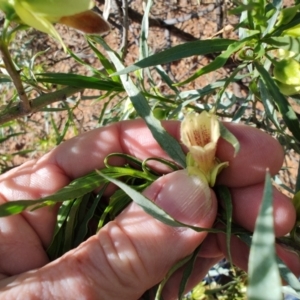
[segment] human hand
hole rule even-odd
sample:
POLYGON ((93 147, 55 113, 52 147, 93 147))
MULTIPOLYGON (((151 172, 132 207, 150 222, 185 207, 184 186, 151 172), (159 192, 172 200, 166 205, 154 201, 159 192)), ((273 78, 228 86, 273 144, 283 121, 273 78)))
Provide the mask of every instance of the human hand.
MULTIPOLYGON (((203 278, 211 266, 224 257, 226 251, 224 234, 217 234, 196 233, 190 229, 172 228, 152 218, 133 202, 113 221, 107 224, 100 232, 60 258, 49 263, 45 250, 51 241, 56 218, 56 209, 47 207, 0 219, 0 272, 1 276, 0 289, 2 299, 17 299, 21 294, 23 299, 138 299, 145 291, 161 281, 171 267, 178 261, 193 252, 196 247, 204 241, 202 251, 196 263, 196 267, 189 284, 189 288, 203 278)), ((103 168, 103 159, 112 152, 124 152, 142 159, 155 156, 167 158, 141 120, 116 123, 110 126, 88 132, 64 143, 37 161, 31 161, 1 176, 0 180, 0 203, 21 199, 36 199, 54 193, 74 179, 84 175, 94 170, 103 168)), ((222 172, 218 181, 232 189, 235 222, 249 230, 253 230, 262 194, 266 167, 273 174, 277 173, 281 166, 283 158, 283 152, 276 140, 258 130, 241 125, 227 124, 228 129, 240 140, 241 149, 238 155, 233 157, 233 148, 223 140, 219 142, 217 156, 223 161, 229 161, 229 167, 222 172)), ((217 211, 217 203, 213 192, 209 195, 204 193, 198 182, 183 171, 179 171, 163 176, 153 184, 143 193, 179 221, 202 227, 211 227, 214 223, 217 211)), ((277 236, 282 236, 292 229, 295 219, 295 212, 290 200, 275 190, 274 199, 275 231, 277 236)), ((248 247, 233 237, 231 249, 234 261, 237 265, 247 268, 248 247)), ((300 275, 300 264, 298 256, 278 246, 278 254, 296 274, 300 275)), ((165 299, 176 298, 176 288, 180 278, 180 271, 177 271, 166 286, 164 292, 165 299)), ((164 122, 165 127, 174 137, 179 138, 179 122, 164 122)), ((121 158, 114 158, 114 164, 121 164, 121 158)))

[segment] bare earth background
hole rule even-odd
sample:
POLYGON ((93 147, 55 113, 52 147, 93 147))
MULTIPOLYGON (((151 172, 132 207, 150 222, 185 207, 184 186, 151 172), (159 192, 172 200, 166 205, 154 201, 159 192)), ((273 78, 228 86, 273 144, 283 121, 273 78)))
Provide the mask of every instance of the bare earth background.
MULTIPOLYGON (((0 154, 0 166, 3 171, 20 164, 31 158, 36 158, 48 151, 61 141, 55 138, 53 126, 53 121, 61 133, 69 125, 63 140, 105 124, 98 121, 104 105, 107 100, 98 100, 102 92, 85 90, 83 94, 78 94, 67 101, 69 112, 41 112, 19 120, 11 125, 11 129, 0 129, 2 136, 14 132, 22 132, 22 135, 11 138, 1 145, 0 154), (66 124, 68 114, 72 116, 72 124, 66 124)), ((193 40, 210 38, 216 35, 235 39, 235 32, 222 30, 229 24, 234 25, 239 21, 237 17, 228 15, 228 10, 232 5, 230 1, 222 0, 155 0, 151 11, 149 41, 151 52, 155 53, 176 45, 193 40)), ((29 63, 36 54, 40 53, 35 59, 38 68, 42 72, 62 72, 89 75, 91 71, 78 63, 71 57, 62 51, 61 46, 54 40, 40 32, 32 30, 19 34, 10 51, 19 59, 17 60, 29 63)), ((120 50, 125 46, 125 65, 133 64, 139 57, 139 48, 140 26, 143 14, 143 0, 128 1, 128 15, 129 27, 127 40, 123 27, 122 1, 115 0, 109 18, 112 28, 111 32, 105 36, 105 39, 114 50, 120 50)), ((100 69, 103 67, 88 46, 83 35, 76 31, 63 26, 57 25, 67 46, 80 58, 88 64, 100 69)), ((165 66, 165 70, 174 81, 180 81, 187 77, 210 61, 211 57, 194 56, 165 66)), ((286 160, 287 169, 281 174, 286 184, 292 188, 295 183, 295 179, 299 158, 293 153, 287 153, 286 160)), ((217 73, 201 77, 184 89, 196 89, 216 80, 227 73, 228 69, 223 69, 217 73)), ((0 85, 2 92, 0 99, 0 105, 6 104, 9 100, 11 95, 10 89, 0 85)), ((163 94, 172 92, 157 78, 157 86, 163 94)), ((239 85, 235 85, 231 88, 237 96, 244 96, 239 85)), ((104 0, 96 0, 97 6, 100 13, 103 9, 104 0)), ((56 103, 51 108, 61 108, 62 104, 56 103)), ((287 6, 294 1, 286 1, 287 6)))

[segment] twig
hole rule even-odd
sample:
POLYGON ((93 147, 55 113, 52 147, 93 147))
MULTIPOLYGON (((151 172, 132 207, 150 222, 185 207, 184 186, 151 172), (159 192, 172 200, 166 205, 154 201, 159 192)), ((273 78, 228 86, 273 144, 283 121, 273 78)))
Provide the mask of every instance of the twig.
POLYGON ((4 107, 3 111, 0 114, 0 125, 12 120, 16 119, 41 110, 43 108, 48 105, 59 101, 63 101, 65 100, 72 95, 83 90, 82 88, 74 87, 67 87, 60 90, 40 96, 32 100, 31 103, 30 111, 28 112, 19 109, 19 105, 18 104, 10 107, 4 107))
POLYGON ((0 44, 0 50, 1 54, 5 67, 13 82, 16 88, 20 101, 18 106, 21 113, 26 113, 24 114, 30 113, 31 109, 31 106, 26 93, 23 86, 20 76, 20 71, 16 70, 15 66, 12 60, 9 52, 5 43, 5 42, 1 41, 0 44))
POLYGON ((121 0, 116 0, 116 3, 120 12, 121 12, 123 21, 123 27, 122 25, 123 31, 122 36, 122 40, 120 48, 122 55, 121 54, 122 61, 124 60, 127 53, 128 43, 128 31, 129 27, 128 10, 128 1, 126 0, 122 0, 122 4, 120 1, 121 0))

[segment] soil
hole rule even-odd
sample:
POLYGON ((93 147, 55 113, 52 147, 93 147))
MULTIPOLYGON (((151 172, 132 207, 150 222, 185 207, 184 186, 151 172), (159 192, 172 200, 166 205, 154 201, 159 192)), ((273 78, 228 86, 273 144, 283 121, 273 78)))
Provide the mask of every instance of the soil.
MULTIPOLYGON (((62 139, 68 139, 75 135, 102 125, 98 123, 99 116, 107 99, 99 100, 99 92, 87 90, 70 98, 66 103, 70 111, 50 113, 46 112, 37 113, 20 120, 7 127, 0 128, 2 135, 21 131, 23 134, 10 138, 7 142, 3 143, 0 152, 0 165, 3 171, 20 164, 31 158, 38 158, 61 141, 55 136, 53 123, 61 133, 65 128, 68 114, 72 115, 73 122, 62 139)), ((232 1, 218 0, 155 0, 150 15, 150 27, 148 40, 151 52, 155 53, 160 51, 185 42, 200 39, 206 39, 217 35, 228 38, 236 38, 235 32, 223 30, 229 25, 234 25, 238 22, 237 18, 228 14, 232 1)), ((41 53, 35 57, 36 64, 42 72, 59 72, 92 75, 91 70, 78 63, 69 55, 63 52, 62 47, 55 40, 40 32, 31 30, 20 34, 12 44, 11 51, 18 61, 29 62, 37 53, 41 53)), ((146 1, 138 0, 128 1, 128 38, 126 43, 122 42, 124 34, 122 27, 122 1, 114 0, 109 19, 112 29, 104 38, 113 50, 117 50, 125 46, 127 50, 124 60, 125 65, 130 65, 139 59, 139 44, 141 21, 144 12, 143 8, 146 1)), ((84 37, 81 33, 62 25, 56 25, 65 43, 74 53, 88 65, 98 69, 103 67, 88 46, 84 37)), ((194 56, 165 66, 166 70, 173 81, 180 81, 187 77, 210 61, 209 57, 194 56)), ((287 153, 286 160, 287 169, 281 174, 285 183, 292 188, 295 184, 295 180, 297 172, 298 156, 293 153, 287 153)), ((200 78, 184 88, 189 89, 197 89, 227 74, 227 70, 223 69, 218 72, 200 78)), ((2 96, 0 100, 1 105, 6 104, 11 96, 11 91, 2 86, 2 96)), ((104 0, 97 0, 97 10, 102 12, 104 0)), ((160 83, 159 89, 164 93, 170 92, 167 86, 160 83)), ((234 92, 239 96, 243 95, 238 85, 233 85, 234 92)), ((54 108, 62 108, 62 103, 56 103, 50 107, 54 108)), ((287 6, 294 1, 287 1, 287 6)))

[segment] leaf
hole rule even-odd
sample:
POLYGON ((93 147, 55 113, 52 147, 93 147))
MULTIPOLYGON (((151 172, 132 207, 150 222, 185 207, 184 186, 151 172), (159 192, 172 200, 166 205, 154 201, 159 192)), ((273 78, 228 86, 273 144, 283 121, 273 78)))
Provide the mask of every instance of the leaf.
POLYGON ((144 10, 142 22, 141 27, 140 39, 139 44, 140 44, 139 48, 140 52, 139 50, 140 59, 143 58, 141 59, 148 57, 149 55, 149 51, 147 41, 149 33, 149 16, 150 10, 153 4, 153 2, 152 0, 148 0, 146 6, 144 10))
POLYGON ((282 277, 297 294, 299 299, 300 297, 300 283, 298 279, 289 269, 282 260, 278 257, 276 257, 276 261, 277 261, 280 273, 280 274, 282 277))
MULTIPOLYGON (((276 254, 276 260, 279 270, 281 276, 294 292, 297 293, 298 297, 300 297, 300 283, 298 279, 285 264, 276 254)), ((250 247, 251 245, 251 236, 248 234, 238 234, 238 236, 244 243, 250 247)))
POLYGON ((281 36, 279 37, 272 37, 264 39, 263 38, 263 42, 269 45, 274 47, 279 48, 293 52, 298 53, 300 53, 300 37, 285 36, 281 36))
POLYGON ((19 132, 17 133, 8 134, 4 137, 0 137, 0 143, 2 143, 9 139, 9 138, 17 136, 24 134, 24 132, 19 132))
POLYGON ((217 189, 218 198, 224 203, 226 216, 226 248, 229 262, 232 266, 233 265, 230 247, 231 236, 232 216, 233 207, 232 204, 232 200, 230 190, 225 186, 218 186, 217 189))
MULTIPOLYGON (((99 191, 97 195, 93 200, 92 204, 89 208, 84 210, 83 214, 83 218, 78 225, 76 229, 76 231, 73 242, 73 247, 77 247, 81 242, 83 242, 88 232, 88 225, 90 221, 95 214, 96 209, 100 201, 107 186, 108 185, 104 185, 104 187, 99 191)), ((84 195, 89 197, 86 198, 90 199, 90 195, 89 195, 84 195)))
POLYGON ((235 157, 238 153, 240 149, 240 144, 236 137, 222 124, 224 123, 219 122, 220 126, 220 131, 221 137, 233 146, 234 150, 234 155, 235 157))
MULTIPOLYGON (((97 57, 101 63, 107 73, 108 74, 110 75, 114 73, 115 72, 115 68, 114 67, 111 63, 96 47, 93 42, 89 39, 87 41, 89 45, 94 52, 97 57)), ((111 79, 116 82, 120 82, 120 80, 118 76, 111 76, 111 79)))
POLYGON ((71 201, 66 201, 62 203, 60 207, 58 212, 56 225, 52 240, 50 245, 47 250, 47 253, 51 261, 61 256, 62 252, 64 236, 64 227, 66 223, 67 219, 67 218, 72 207, 74 201, 69 200, 71 201))
POLYGON ((256 221, 255 227, 250 250, 248 271, 249 273, 249 283, 247 291, 248 300, 282 300, 282 295, 281 280, 277 264, 275 250, 275 238, 274 227, 272 187, 271 178, 268 172, 266 175, 264 193, 258 217, 256 221))
POLYGON ((109 91, 123 91, 123 88, 121 84, 112 80, 102 80, 96 77, 91 77, 80 75, 75 74, 55 73, 41 73, 36 75, 38 82, 44 82, 62 85, 93 89, 109 91))
POLYGON ((242 48, 245 44, 245 40, 241 40, 243 41, 238 41, 229 45, 227 50, 217 57, 210 63, 199 70, 197 72, 187 79, 179 83, 175 84, 175 86, 181 86, 190 82, 203 75, 207 74, 220 68, 224 66, 227 61, 232 54, 242 48))
MULTIPOLYGON (((164 278, 160 283, 157 290, 154 300, 163 300, 162 296, 162 292, 165 285, 173 274, 181 267, 191 260, 194 255, 192 254, 182 259, 174 265, 173 265, 164 278)), ((180 297, 177 299, 182 299, 182 297, 180 297)))
POLYGON ((216 229, 203 228, 186 224, 178 221, 173 218, 162 209, 149 199, 145 197, 145 196, 124 183, 118 180, 112 178, 104 174, 99 171, 97 171, 103 178, 111 182, 117 186, 121 189, 136 203, 147 213, 156 219, 167 225, 175 227, 185 227, 190 228, 198 232, 206 231, 207 232, 223 232, 223 231, 216 229))
POLYGON ((190 277, 194 268, 195 263, 198 258, 198 255, 201 249, 202 244, 200 244, 190 256, 186 258, 187 262, 184 269, 182 276, 181 282, 180 283, 178 295, 178 299, 182 299, 184 295, 185 290, 187 285, 188 280, 190 277))
POLYGON ((272 8, 274 8, 276 9, 275 13, 273 10, 272 13, 271 17, 267 22, 268 25, 265 31, 263 32, 263 36, 267 35, 270 32, 274 29, 275 24, 276 24, 279 13, 282 11, 282 0, 273 0, 272 3, 272 8))
POLYGON ((77 216, 79 212, 81 202, 84 197, 83 195, 82 197, 76 198, 72 203, 72 205, 68 215, 67 222, 65 223, 64 230, 64 237, 63 241, 62 254, 65 253, 73 248, 73 239, 76 231, 76 226, 77 216))
POLYGON ((295 193, 292 201, 296 212, 296 218, 298 222, 300 219, 300 191, 299 191, 295 193))
MULTIPOLYGON (((106 183, 102 176, 96 171, 94 171, 87 175, 74 180, 71 183, 55 193, 46 197, 35 200, 19 200, 7 202, 1 205, 0 206, 0 217, 2 217, 20 213, 28 208, 36 207, 38 205, 51 205, 57 202, 62 202, 77 198, 82 196, 94 190, 101 185, 106 183)), ((143 179, 150 180, 156 180, 157 176, 137 170, 129 168, 119 167, 109 167, 111 168, 102 169, 101 172, 108 175, 113 178, 123 177, 126 176, 143 179)))
POLYGON ((120 70, 112 75, 117 75, 126 74, 130 72, 135 71, 139 69, 158 65, 165 64, 188 57, 195 55, 205 55, 211 53, 220 52, 226 50, 229 45, 235 42, 235 40, 223 39, 215 39, 213 40, 203 40, 195 41, 176 46, 148 57, 126 68, 120 70))
MULTIPOLYGON (((165 152, 176 162, 184 168, 186 164, 185 159, 185 155, 182 150, 180 145, 177 140, 170 135, 162 126, 159 120, 155 118, 148 103, 146 98, 144 96, 133 83, 129 76, 125 75, 121 75, 121 80, 126 91, 135 109, 139 115, 143 118, 155 139, 165 152)), ((109 47, 101 38, 95 36, 94 40, 100 43, 108 53, 115 66, 117 70, 121 70, 123 66, 119 59, 116 55, 109 47)))
POLYGON ((263 66, 256 62, 254 62, 254 64, 257 70, 260 74, 263 81, 267 88, 268 92, 272 97, 280 112, 288 128, 296 139, 300 142, 300 123, 297 117, 297 116, 291 106, 288 102, 285 96, 282 95, 279 89, 270 75, 264 68, 263 66))
POLYGON ((300 164, 298 164, 297 177, 296 181, 295 190, 294 192, 297 193, 300 191, 300 164))
POLYGON ((274 102, 272 97, 270 97, 269 93, 262 81, 263 80, 259 80, 258 85, 259 83, 259 88, 261 95, 261 100, 264 106, 265 110, 267 116, 270 120, 275 126, 280 133, 282 130, 279 123, 277 119, 277 113, 273 104, 274 102))

